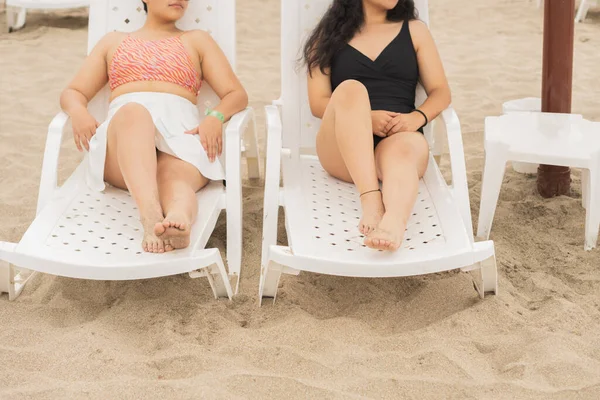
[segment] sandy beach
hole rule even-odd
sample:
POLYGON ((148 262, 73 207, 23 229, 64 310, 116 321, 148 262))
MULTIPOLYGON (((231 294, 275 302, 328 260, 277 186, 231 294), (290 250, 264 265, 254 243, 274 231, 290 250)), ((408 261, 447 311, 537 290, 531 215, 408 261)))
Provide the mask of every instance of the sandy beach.
MULTIPOLYGON (((480 301, 468 274, 456 272, 397 279, 356 279, 310 274, 283 277, 277 303, 257 307, 262 221, 263 181, 244 181, 244 250, 241 289, 232 302, 213 299, 207 280, 178 276, 142 281, 115 282, 85 281, 38 274, 16 301, 0 295, 0 399, 449 399, 600 399, 600 250, 583 251, 585 210, 581 207, 580 173, 574 169, 571 194, 548 200, 537 195, 535 178, 508 170, 505 177, 491 236, 496 245, 500 293, 480 301)), ((29 14, 26 28, 8 35, 3 3, 0 15, 0 240, 18 242, 34 218, 47 125, 59 110, 58 97, 85 57, 87 34, 87 10, 29 14)), ((442 56, 463 130, 473 219, 478 217, 483 159, 483 125, 485 116, 500 115, 503 101, 541 95, 542 13, 532 0, 430 0, 431 28, 442 56)), ((257 114, 261 146, 265 143, 263 106, 279 96, 279 0, 238 0, 238 72, 257 114)), ((600 122, 600 9, 591 10, 585 23, 576 24, 572 112, 600 122)), ((59 166, 60 178, 65 179, 81 159, 69 137, 64 143, 59 166)), ((226 240, 225 220, 222 215, 208 246, 224 249, 226 240)), ((443 157, 442 168, 448 172, 448 157, 443 157)))

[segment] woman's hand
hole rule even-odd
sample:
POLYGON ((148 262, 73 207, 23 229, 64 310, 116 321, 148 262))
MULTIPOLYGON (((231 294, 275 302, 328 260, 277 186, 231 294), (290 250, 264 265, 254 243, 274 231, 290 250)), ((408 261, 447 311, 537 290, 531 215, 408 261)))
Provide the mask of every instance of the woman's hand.
POLYGON ((387 136, 390 136, 397 133, 402 132, 416 132, 420 128, 426 123, 425 118, 419 113, 415 111, 409 114, 398 114, 389 121, 384 129, 387 136))
POLYGON ((189 134, 198 134, 200 137, 200 141, 208 156, 210 162, 214 162, 217 156, 222 155, 222 135, 223 123, 218 118, 211 116, 207 116, 198 127, 184 133, 189 134))
POLYGON ((372 111, 371 110, 372 128, 373 134, 374 134, 380 137, 386 137, 387 127, 390 122, 399 114, 393 112, 380 110, 372 111))
POLYGON ((82 152, 84 147, 89 152, 89 142, 96 131, 96 129, 99 125, 95 118, 85 109, 84 109, 79 112, 75 113, 71 116, 74 140, 78 151, 82 152))

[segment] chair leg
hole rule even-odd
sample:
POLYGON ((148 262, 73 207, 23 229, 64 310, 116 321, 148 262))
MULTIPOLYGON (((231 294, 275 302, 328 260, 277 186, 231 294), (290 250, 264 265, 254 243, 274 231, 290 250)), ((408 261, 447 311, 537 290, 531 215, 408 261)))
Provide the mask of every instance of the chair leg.
POLYGON ((496 208, 507 162, 506 158, 502 156, 499 151, 488 151, 486 154, 483 176, 480 205, 479 218, 478 223, 477 236, 481 238, 488 239, 489 237, 496 208))
POLYGON ((229 280, 228 275, 226 271, 223 263, 221 259, 219 259, 212 266, 208 267, 206 275, 210 284, 216 299, 220 297, 226 297, 232 300, 233 292, 229 280))
POLYGON ((15 267, 7 262, 0 259, 0 293, 7 293, 10 301, 15 300, 20 295, 28 280, 34 276, 35 272, 30 270, 24 269, 23 270, 19 269, 18 274, 15 267))
POLYGON ((25 25, 26 19, 26 9, 21 7, 17 8, 18 7, 7 7, 6 11, 6 15, 8 32, 10 33, 20 29, 25 25))
POLYGON ((585 236, 585 250, 590 250, 596 247, 597 243, 600 226, 600 171, 594 170, 589 170, 587 182, 588 181, 586 198, 587 208, 586 213, 585 236))
POLYGON ((248 133, 246 149, 246 159, 248 171, 248 179, 256 179, 260 178, 260 168, 258 147, 258 143, 256 122, 254 118, 252 120, 252 126, 249 133, 248 133))
POLYGON ((4 261, 0 261, 0 293, 8 293, 9 297, 13 291, 14 293, 14 285, 12 282, 12 266, 8 263, 4 261))
POLYGON ((477 264, 480 268, 470 271, 470 272, 474 279, 474 286, 480 297, 483 299, 486 293, 497 295, 498 291, 498 281, 496 260, 495 255, 477 264))
POLYGON ((575 20, 576 23, 581 22, 585 19, 590 6, 589 1, 590 0, 581 0, 575 20))
POLYGON ((589 169, 582 169, 581 172, 581 176, 582 198, 582 204, 583 208, 587 210, 589 207, 590 175, 589 169))
POLYGON ((277 291, 282 271, 281 266, 276 263, 269 261, 261 268, 261 274, 259 292, 259 305, 262 305, 262 301, 263 297, 270 297, 276 300, 277 291))

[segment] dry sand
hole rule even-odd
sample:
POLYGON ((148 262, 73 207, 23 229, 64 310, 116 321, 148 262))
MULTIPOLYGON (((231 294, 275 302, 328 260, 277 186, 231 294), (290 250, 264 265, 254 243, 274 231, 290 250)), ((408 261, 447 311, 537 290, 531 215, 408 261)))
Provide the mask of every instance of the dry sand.
MULTIPOLYGON (((263 182, 245 182, 244 267, 240 293, 232 303, 212 300, 207 282, 181 276, 134 282, 93 282, 39 275, 16 302, 9 303, 5 295, 0 298, 0 398, 9 399, 276 398, 373 398, 600 399, 600 250, 583 252, 584 222, 578 171, 574 171, 573 194, 545 201, 535 192, 535 178, 507 171, 492 235, 496 244, 501 292, 480 302, 468 274, 454 273, 399 279, 351 279, 310 274, 283 278, 278 303, 257 308, 263 182)), ((453 90, 454 104, 462 121, 473 213, 477 217, 481 180, 483 118, 500 113, 502 101, 540 94, 542 15, 531 0, 430 0, 432 26, 453 90)), ((46 127, 58 108, 58 95, 80 63, 86 47, 86 13, 81 11, 57 14, 30 14, 27 29, 8 35, 0 22, 0 240, 18 241, 34 217, 46 127)), ((278 96, 279 74, 278 0, 239 0, 239 74, 249 92, 263 129, 262 106, 278 96)), ((600 12, 576 27, 573 111, 600 121, 600 12)), ((61 156, 60 176, 65 178, 80 158, 68 140, 61 156)), ((209 245, 225 247, 225 223, 221 218, 209 245)))

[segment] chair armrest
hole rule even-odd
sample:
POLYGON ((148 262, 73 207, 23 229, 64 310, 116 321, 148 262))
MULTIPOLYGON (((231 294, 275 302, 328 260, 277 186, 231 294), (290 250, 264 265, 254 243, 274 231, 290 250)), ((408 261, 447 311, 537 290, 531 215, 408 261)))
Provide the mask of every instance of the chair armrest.
POLYGON ((473 226, 472 222, 466 168, 464 150, 460 122, 458 116, 452 106, 450 106, 442 112, 441 116, 446 126, 446 131, 448 139, 448 143, 452 176, 452 192, 470 237, 473 242, 473 226))
POLYGON ((70 117, 65 112, 60 112, 54 117, 49 126, 43 160, 36 214, 40 214, 39 213, 52 197, 57 187, 57 174, 58 160, 65 127, 70 117))
POLYGON ((268 258, 270 246, 276 244, 277 238, 277 222, 279 206, 279 197, 281 166, 282 138, 282 127, 280 115, 277 106, 273 105, 265 106, 267 129, 266 163, 265 170, 265 189, 263 211, 263 230, 262 253, 262 265, 264 266, 268 258))
POLYGON ((253 120, 254 116, 252 108, 247 108, 233 115, 225 129, 225 160, 226 180, 239 181, 241 186, 241 153, 242 149, 241 145, 241 141, 243 137, 243 133, 249 122, 253 120))
POLYGON ((241 140, 241 133, 247 125, 254 117, 253 109, 249 107, 233 115, 229 121, 226 130, 226 135, 239 135, 241 140))
POLYGON ((253 108, 247 108, 233 116, 225 129, 225 159, 226 187, 225 206, 227 211, 226 215, 227 219, 227 253, 229 274, 237 275, 238 279, 238 285, 241 269, 242 243, 242 238, 243 232, 242 225, 243 215, 242 192, 242 177, 241 164, 242 152, 241 141, 243 137, 243 133, 248 125, 254 119, 253 108))

